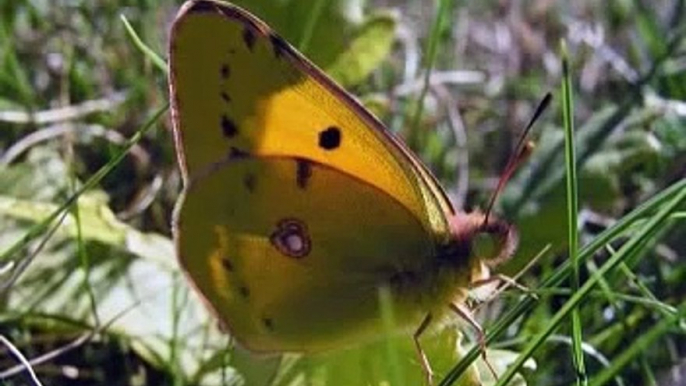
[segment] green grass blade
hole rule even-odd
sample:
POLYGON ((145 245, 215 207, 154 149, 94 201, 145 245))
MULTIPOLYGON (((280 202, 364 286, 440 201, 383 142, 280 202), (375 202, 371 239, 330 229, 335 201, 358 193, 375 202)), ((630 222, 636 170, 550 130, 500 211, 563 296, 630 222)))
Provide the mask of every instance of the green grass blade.
MULTIPOLYGON (((682 195, 686 190, 686 180, 681 180, 661 192, 626 215, 612 227, 607 229, 599 235, 590 243, 581 249, 579 256, 579 261, 584 262, 604 246, 624 233, 633 225, 655 212, 660 206, 665 205, 675 199, 676 195, 682 195)), ((505 314, 500 317, 493 327, 487 330, 485 339, 487 344, 494 342, 496 338, 503 334, 519 317, 535 308, 536 300, 531 297, 524 297, 520 302, 516 304, 505 314)), ((474 347, 464 356, 463 360, 456 364, 439 384, 441 386, 447 386, 453 384, 460 376, 480 354, 479 347, 474 347)), ((539 289, 543 291, 558 287, 571 275, 571 261, 567 260, 540 284, 539 289)), ((517 363, 521 364, 510 367, 516 370, 525 362, 526 358, 517 363)), ((601 275, 593 275, 598 278, 601 275)))
MULTIPOLYGON (((69 209, 75 221, 76 231, 76 241, 78 248, 77 250, 81 265, 81 270, 83 271, 82 286, 87 295, 94 322, 94 325, 97 329, 101 324, 97 309, 97 302, 94 290, 91 284, 91 268, 91 261, 89 253, 86 249, 85 242, 83 235, 83 227, 78 202, 78 196, 74 201, 74 205, 69 209)), ((76 178, 72 160, 72 170, 71 187, 72 195, 76 190, 76 178)))
POLYGON ((495 385, 504 386, 512 379, 516 372, 533 353, 553 332, 579 303, 586 297, 599 281, 600 277, 606 275, 624 261, 639 252, 642 245, 646 242, 665 226, 665 222, 670 216, 686 198, 686 189, 682 189, 677 192, 675 197, 664 206, 625 244, 621 247, 617 253, 613 256, 576 292, 572 296, 552 318, 546 328, 533 338, 510 368, 503 375, 495 385))
POLYGON ((166 61, 144 43, 140 38, 127 19, 124 15, 120 15, 120 18, 129 36, 134 44, 144 55, 150 59, 155 66, 165 74, 169 71, 168 70, 166 61))
POLYGON ((646 352, 646 349, 658 339, 663 336, 683 318, 686 317, 686 302, 683 302, 678 308, 676 313, 672 314, 668 317, 664 317, 654 326, 647 331, 638 336, 629 347, 620 354, 614 358, 609 367, 602 370, 597 376, 593 377, 590 383, 591 386, 600 386, 606 384, 610 381, 633 359, 646 352))
POLYGON ((298 45, 298 50, 301 52, 307 52, 308 47, 309 48, 314 31, 317 24, 321 18, 324 12, 325 6, 328 2, 325 0, 319 0, 314 3, 312 11, 309 18, 307 19, 306 24, 303 30, 302 37, 298 45))
POLYGON ((451 7, 451 0, 439 0, 439 6, 436 17, 433 23, 431 32, 428 43, 427 53, 425 57, 425 68, 423 84, 421 91, 416 103, 412 116, 412 120, 407 141, 411 146, 417 143, 416 137, 418 133, 424 106, 424 102, 430 86, 430 76, 437 59, 438 49, 441 32, 448 21, 449 11, 451 7))
MULTIPOLYGON (((567 198, 567 222, 569 257, 572 261, 572 268, 571 287, 574 293, 578 291, 580 284, 580 262, 578 256, 578 194, 573 115, 573 96, 572 85, 567 48, 563 40, 561 47, 563 75, 562 91, 563 113, 563 123, 565 135, 566 192, 567 198)), ((571 312, 572 328, 572 341, 573 363, 576 373, 576 385, 585 385, 589 382, 586 372, 582 347, 583 337, 581 320, 578 308, 574 307, 571 312)))
POLYGON ((393 381, 393 385, 403 386, 407 384, 402 376, 401 365, 401 361, 398 353, 399 351, 396 345, 396 341, 392 339, 393 331, 396 331, 396 322, 393 307, 393 300, 389 288, 385 287, 381 287, 379 290, 379 300, 381 315, 386 337, 386 345, 387 363, 389 368, 390 376, 393 381))

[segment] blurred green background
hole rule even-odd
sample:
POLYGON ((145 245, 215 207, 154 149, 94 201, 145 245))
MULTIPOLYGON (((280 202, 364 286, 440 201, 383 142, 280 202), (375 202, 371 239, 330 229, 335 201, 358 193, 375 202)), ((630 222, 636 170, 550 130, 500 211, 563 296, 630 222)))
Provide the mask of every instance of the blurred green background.
MULTIPOLYGON (((168 31, 181 1, 162 0, 88 1, 1 0, 0 5, 0 330, 0 382, 9 385, 33 384, 8 343, 32 361, 32 369, 45 384, 66 385, 230 384, 263 385, 416 385, 423 379, 410 339, 404 336, 313 357, 292 355, 258 358, 237 347, 219 331, 178 271, 170 238, 170 218, 180 185, 170 133, 170 114, 164 113, 120 161, 112 161, 168 99, 166 73, 134 44, 121 19, 124 15, 144 43, 165 59, 168 31), (74 194, 105 165, 113 170, 74 201, 74 194)), ((556 2, 548 0, 463 2, 459 1, 257 0, 237 2, 262 18, 371 108, 393 130, 404 138, 442 182, 456 205, 468 211, 485 206, 520 134, 541 97, 550 90, 556 99, 532 132, 538 148, 510 182, 498 202, 495 213, 517 225, 522 240, 516 257, 501 269, 512 276, 547 245, 551 249, 519 280, 533 290, 568 258, 563 148, 560 41, 566 41, 575 93, 581 244, 585 245, 651 197, 684 180, 686 165, 686 3, 682 0, 631 1, 627 0, 556 2)), ((668 221, 585 300, 580 311, 589 384, 645 385, 679 385, 673 374, 686 373, 683 307, 686 290, 684 204, 668 221), (676 319, 662 328, 659 321, 676 319)), ((522 313, 489 348, 489 358, 499 370, 514 359, 528 340, 542 330, 569 297, 567 283, 541 292, 535 306, 522 313)), ((569 323, 562 323, 521 370, 516 384, 568 385, 575 382, 569 323)), ((423 339, 439 380, 459 359, 475 339, 472 329, 465 327, 466 340, 452 325, 423 339)), ((587 279, 651 217, 649 212, 581 265, 582 280, 587 279)), ((486 330, 524 297, 519 291, 510 290, 481 308, 477 315, 486 330)), ((462 385, 476 384, 481 364, 460 380, 462 385)), ((492 384, 484 373, 483 384, 492 384)))

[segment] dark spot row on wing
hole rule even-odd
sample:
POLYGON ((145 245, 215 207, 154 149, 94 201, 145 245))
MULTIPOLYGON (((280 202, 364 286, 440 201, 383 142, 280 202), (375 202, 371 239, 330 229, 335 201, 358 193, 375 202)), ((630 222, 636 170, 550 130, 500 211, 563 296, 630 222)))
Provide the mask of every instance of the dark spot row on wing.
MULTIPOLYGON (((219 72, 220 78, 219 84, 222 89, 219 94, 221 99, 225 104, 229 104, 231 102, 231 98, 229 94, 226 90, 228 87, 226 83, 231 75, 232 73, 229 61, 221 64, 219 72)), ((223 114, 220 122, 223 136, 227 138, 234 138, 238 133, 238 127, 234 121, 226 114, 223 114)), ((236 51, 232 48, 228 50, 230 56, 232 51, 236 51)))
POLYGON ((239 293, 243 298, 247 298, 250 296, 250 292, 247 286, 243 285, 241 286, 239 286, 238 291, 239 289, 239 293))
POLYGON ((224 63, 221 67, 220 70, 220 74, 221 78, 225 80, 228 79, 231 73, 230 67, 228 63, 224 63))
POLYGON ((251 28, 247 27, 243 30, 242 38, 248 50, 252 51, 255 45, 256 41, 256 37, 255 33, 251 28))
POLYGON ((229 258, 225 256, 221 259, 221 261, 222 267, 228 272, 233 272, 234 268, 233 264, 229 258))
POLYGON ((290 45, 283 39, 279 36, 273 33, 271 33, 269 37, 273 48, 274 55, 277 59, 282 57, 285 52, 289 52, 291 49, 290 45))
POLYGON ((256 177, 253 173, 249 173, 244 176, 243 180, 243 184, 247 191, 251 193, 255 191, 256 185, 256 177))
POLYGON ((227 254, 220 257, 220 263, 227 276, 231 279, 229 281, 234 287, 234 288, 242 298, 247 299, 250 295, 250 291, 248 287, 244 284, 240 284, 236 282, 234 274, 235 272, 235 268, 234 264, 227 254))
POLYGON ((187 10, 187 14, 204 13, 219 14, 230 19, 234 19, 246 25, 250 26, 253 30, 260 31, 260 23, 249 14, 237 7, 229 4, 223 4, 213 1, 197 1, 187 10))
MULTIPOLYGON (((211 13, 220 14, 243 24, 241 38, 248 52, 253 52, 257 44, 257 39, 264 37, 268 38, 273 50, 276 59, 288 54, 298 59, 298 55, 289 44, 257 19, 235 7, 209 1, 199 1, 187 12, 192 13, 211 13)), ((317 145, 321 150, 330 151, 340 148, 342 140, 342 130, 336 126, 329 126, 319 132, 317 145)), ((230 64, 233 56, 240 47, 230 47, 227 49, 228 55, 227 62, 221 63, 219 69, 219 81, 223 88, 219 93, 220 98, 227 105, 233 101, 224 82, 234 75, 230 64)), ((239 124, 227 113, 223 113, 220 117, 220 127, 223 138, 232 139, 241 134, 239 124)), ((300 158, 297 162, 296 183, 300 189, 306 189, 312 174, 310 162, 300 158)), ((249 192, 254 191, 256 180, 254 175, 244 177, 243 184, 249 192)), ((246 156, 248 152, 232 146, 229 150, 229 158, 238 158, 246 156)))
POLYGON ((188 14, 197 13, 216 13, 221 12, 221 10, 216 3, 211 2, 207 1, 198 1, 192 5, 192 7, 188 10, 188 14))
POLYGON ((249 153, 236 147, 232 146, 229 150, 229 158, 232 159, 238 159, 247 158, 249 155, 249 153))
POLYGON ((276 34, 267 26, 255 18, 234 6, 220 4, 209 1, 198 1, 187 11, 189 14, 196 13, 211 13, 220 14, 228 18, 237 20, 245 26, 243 31, 242 38, 247 48, 252 51, 259 35, 268 36, 271 42, 275 57, 280 58, 284 53, 293 51, 287 42, 276 34))
POLYGON ((298 187, 302 189, 306 189, 309 181, 312 175, 312 167, 311 162, 303 158, 296 158, 296 182, 298 187))
POLYGON ((220 123, 222 131, 223 136, 227 138, 232 138, 238 134, 238 127, 234 121, 225 114, 221 118, 221 123, 220 123))

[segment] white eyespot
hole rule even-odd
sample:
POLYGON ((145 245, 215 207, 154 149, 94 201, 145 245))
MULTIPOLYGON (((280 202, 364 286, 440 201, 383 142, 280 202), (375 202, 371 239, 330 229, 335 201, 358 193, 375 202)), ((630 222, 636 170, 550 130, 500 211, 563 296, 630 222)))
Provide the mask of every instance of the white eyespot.
POLYGON ((292 251, 301 251, 304 247, 305 243, 302 237, 302 235, 293 233, 287 236, 286 235, 285 242, 286 246, 292 251))
POLYGON ((277 224, 276 229, 270 236, 271 243, 279 252, 288 257, 301 258, 307 256, 311 249, 311 242, 305 223, 297 219, 289 218, 280 220, 277 224))

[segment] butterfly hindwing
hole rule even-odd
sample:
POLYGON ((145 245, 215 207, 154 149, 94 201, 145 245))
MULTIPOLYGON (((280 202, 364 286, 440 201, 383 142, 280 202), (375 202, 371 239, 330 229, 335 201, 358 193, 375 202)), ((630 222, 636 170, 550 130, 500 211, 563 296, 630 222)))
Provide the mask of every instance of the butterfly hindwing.
POLYGON ((420 271, 425 261, 417 257, 431 253, 432 241, 414 215, 397 201, 366 182, 327 166, 302 159, 286 157, 248 157, 229 161, 201 178, 192 182, 177 220, 177 240, 182 266, 193 277, 197 288, 220 319, 225 321, 233 335, 247 347, 257 351, 312 351, 344 344, 354 335, 368 335, 370 331, 378 331, 378 286, 393 284, 394 277, 405 270, 420 271), (382 243, 377 240, 393 240, 382 243))

